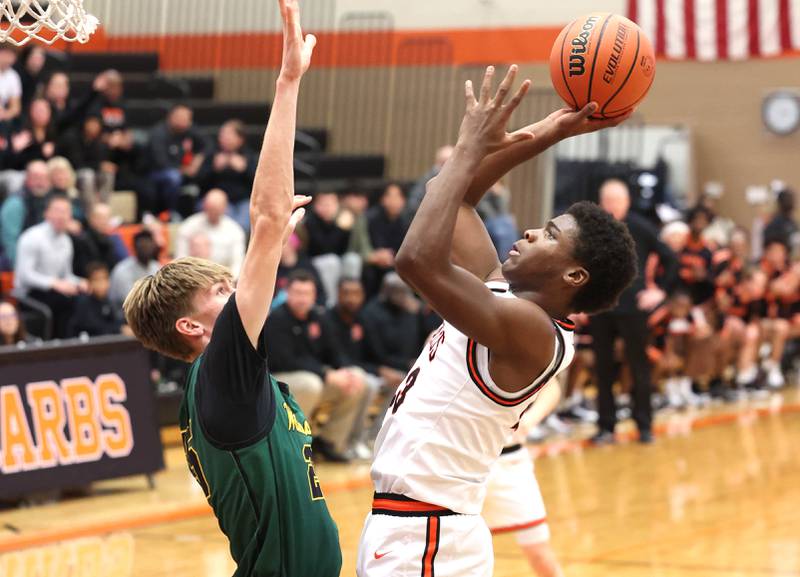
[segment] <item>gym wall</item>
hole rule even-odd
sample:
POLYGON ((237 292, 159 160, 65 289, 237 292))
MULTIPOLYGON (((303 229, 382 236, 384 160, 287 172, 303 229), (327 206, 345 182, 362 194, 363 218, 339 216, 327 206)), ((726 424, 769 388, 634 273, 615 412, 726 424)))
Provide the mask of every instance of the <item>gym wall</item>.
MULTIPOLYGON (((517 118, 533 119, 559 104, 550 87, 547 59, 552 42, 562 26, 576 16, 591 11, 626 12, 627 0, 573 0, 566 2, 502 0, 304 0, 304 25, 321 38, 314 68, 307 81, 301 105, 300 125, 329 127, 332 137, 332 149, 337 152, 371 152, 387 154, 391 178, 412 178, 428 170, 435 147, 454 139, 462 109, 460 82, 471 75, 477 77, 484 64, 518 62, 539 88, 517 118)), ((745 188, 779 179, 800 187, 800 134, 782 138, 768 134, 761 122, 761 100, 771 89, 800 86, 800 52, 784 57, 732 62, 659 61, 656 83, 639 112, 647 124, 680 124, 692 129, 695 151, 695 195, 707 181, 720 181, 726 189, 720 208, 746 225, 753 218, 744 198, 745 188)), ((125 50, 155 50, 161 53, 163 68, 170 74, 193 75, 211 73, 218 79, 218 98, 226 100, 257 100, 269 98, 280 57, 279 17, 274 2, 267 0, 86 0, 87 7, 103 20, 104 29, 86 49, 125 50)), ((510 186, 519 194, 531 193, 542 181, 542 175, 532 168, 529 174, 513 176, 510 186)), ((537 213, 524 210, 526 217, 537 213)))

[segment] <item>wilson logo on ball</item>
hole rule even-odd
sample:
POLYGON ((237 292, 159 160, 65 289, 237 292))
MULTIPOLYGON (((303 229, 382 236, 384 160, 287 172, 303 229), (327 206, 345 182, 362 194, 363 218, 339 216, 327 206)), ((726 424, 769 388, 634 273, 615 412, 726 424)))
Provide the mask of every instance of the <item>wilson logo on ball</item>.
POLYGON ((571 40, 572 49, 569 61, 569 77, 578 76, 585 74, 585 55, 587 51, 587 45, 592 32, 599 18, 595 16, 590 16, 583 25, 581 33, 571 40))

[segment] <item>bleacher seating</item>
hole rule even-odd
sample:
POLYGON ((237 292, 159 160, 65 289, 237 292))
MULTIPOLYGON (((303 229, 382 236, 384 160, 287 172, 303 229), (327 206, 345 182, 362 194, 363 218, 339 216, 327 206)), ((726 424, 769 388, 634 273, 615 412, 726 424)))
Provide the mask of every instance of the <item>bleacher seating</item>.
MULTIPOLYGON (((260 150, 269 109, 268 102, 221 102, 214 100, 216 80, 212 77, 165 76, 160 70, 158 55, 154 53, 104 53, 80 52, 54 61, 50 67, 63 69, 69 73, 75 95, 85 94, 90 88, 95 76, 104 70, 113 68, 121 72, 124 79, 129 125, 142 136, 153 126, 164 119, 171 106, 178 102, 184 102, 193 109, 196 128, 210 140, 215 139, 220 125, 233 118, 244 122, 248 145, 254 150, 260 150)), ((323 127, 300 127, 296 141, 298 189, 311 192, 322 189, 339 189, 354 181, 365 182, 369 188, 382 186, 386 166, 384 157, 369 155, 335 155, 328 152, 329 132, 323 127)))

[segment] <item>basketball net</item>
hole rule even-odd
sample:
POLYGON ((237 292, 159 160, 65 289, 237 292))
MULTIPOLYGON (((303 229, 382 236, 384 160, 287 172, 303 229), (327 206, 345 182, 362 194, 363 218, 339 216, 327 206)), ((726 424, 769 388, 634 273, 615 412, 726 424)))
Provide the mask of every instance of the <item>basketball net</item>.
POLYGON ((73 42, 86 43, 99 24, 98 19, 86 12, 83 6, 83 0, 0 0, 0 42, 9 42, 21 47, 32 39, 51 45, 58 40, 73 42))

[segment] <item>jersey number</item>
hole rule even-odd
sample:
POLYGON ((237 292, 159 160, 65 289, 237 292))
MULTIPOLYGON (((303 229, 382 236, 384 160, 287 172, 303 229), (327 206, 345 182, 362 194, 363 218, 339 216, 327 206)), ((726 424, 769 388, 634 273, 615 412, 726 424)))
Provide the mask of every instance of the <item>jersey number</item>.
POLYGON ((192 437, 191 428, 191 420, 187 429, 181 430, 182 441, 186 457, 190 471, 202 489, 206 499, 210 499, 211 493, 210 488, 204 473, 197 453, 191 444, 192 437))
POLYGON ((392 408, 392 414, 395 414, 399 408, 404 402, 407 394, 414 385, 419 375, 421 368, 414 368, 408 375, 401 389, 399 389, 393 398, 390 404, 392 408))
POLYGON ((313 465, 312 456, 312 448, 310 444, 303 445, 303 457, 308 466, 307 471, 310 491, 312 500, 319 500, 324 499, 324 497, 319 481, 313 465))

